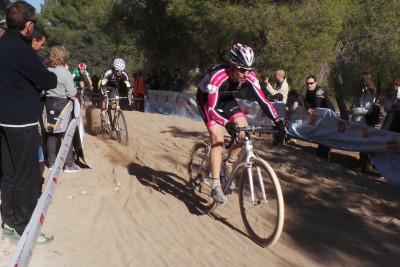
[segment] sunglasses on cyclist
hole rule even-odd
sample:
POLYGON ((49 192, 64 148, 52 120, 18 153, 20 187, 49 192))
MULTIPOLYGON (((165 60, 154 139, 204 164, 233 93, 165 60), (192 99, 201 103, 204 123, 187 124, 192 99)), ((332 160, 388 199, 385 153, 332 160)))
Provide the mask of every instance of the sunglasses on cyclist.
POLYGON ((315 83, 315 81, 313 82, 306 82, 307 85, 311 85, 315 83))
POLYGON ((253 69, 248 69, 237 67, 238 71, 243 74, 247 72, 249 72, 253 69))

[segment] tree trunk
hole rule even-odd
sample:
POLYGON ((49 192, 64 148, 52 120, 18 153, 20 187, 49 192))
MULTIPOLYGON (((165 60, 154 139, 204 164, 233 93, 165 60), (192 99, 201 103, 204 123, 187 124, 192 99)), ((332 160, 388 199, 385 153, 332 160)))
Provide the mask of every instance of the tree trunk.
POLYGON ((333 68, 333 71, 331 72, 332 76, 334 89, 335 93, 335 97, 339 110, 340 114, 340 118, 347 121, 349 120, 349 116, 342 92, 343 88, 343 84, 341 70, 338 69, 340 68, 333 68))

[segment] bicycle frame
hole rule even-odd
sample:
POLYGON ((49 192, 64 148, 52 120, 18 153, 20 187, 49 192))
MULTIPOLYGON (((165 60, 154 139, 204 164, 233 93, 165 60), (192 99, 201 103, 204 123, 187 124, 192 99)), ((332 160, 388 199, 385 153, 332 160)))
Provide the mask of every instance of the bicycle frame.
MULTIPOLYGON (((244 139, 244 148, 240 152, 238 159, 235 163, 231 173, 229 175, 228 180, 224 188, 224 193, 227 194, 230 186, 235 178, 237 172, 243 168, 246 168, 248 175, 251 195, 251 199, 253 204, 255 204, 253 177, 251 171, 252 164, 251 159, 256 157, 254 152, 254 148, 251 141, 250 135, 246 131, 246 135, 244 139)), ((265 192, 262 181, 259 182, 262 186, 263 197, 263 201, 266 201, 266 197, 265 192)))
MULTIPOLYGON (((244 140, 244 146, 240 152, 237 160, 233 166, 232 171, 229 175, 226 183, 223 188, 224 194, 229 194, 230 186, 235 178, 237 173, 243 168, 245 168, 248 175, 249 182, 251 195, 251 200, 253 204, 261 204, 267 202, 267 200, 263 181, 259 169, 257 169, 258 177, 260 179, 259 183, 261 188, 263 197, 260 202, 256 203, 254 195, 254 183, 253 176, 251 171, 252 165, 252 159, 259 157, 254 153, 254 148, 251 141, 250 131, 254 131, 258 129, 264 129, 264 133, 279 133, 278 131, 270 129, 266 129, 263 127, 244 127, 243 129, 246 133, 244 140)), ((209 155, 211 148, 207 142, 207 149, 206 154, 209 155)), ((206 181, 204 183, 211 187, 211 184, 206 181)), ((200 166, 203 166, 205 158, 200 166)))
MULTIPOLYGON (((239 208, 244 225, 250 237, 258 244, 263 247, 270 246, 277 242, 282 232, 284 221, 284 201, 279 181, 272 167, 265 160, 260 157, 254 149, 251 139, 251 135, 255 133, 282 134, 272 127, 265 127, 249 126, 247 127, 240 127, 240 131, 245 131, 245 136, 243 139, 243 147, 238 156, 238 158, 232 167, 232 171, 228 174, 226 183, 222 184, 225 195, 230 194, 235 186, 231 185, 239 178, 238 184, 239 208)), ((213 197, 211 185, 212 181, 211 173, 210 158, 211 145, 204 141, 195 143, 190 153, 188 169, 190 181, 189 185, 193 196, 193 200, 197 207, 207 213, 212 212, 218 204, 213 197)), ((225 148, 228 149, 233 144, 234 138, 232 138, 230 144, 225 148)))
POLYGON ((117 114, 120 109, 119 101, 120 97, 119 98, 118 90, 116 90, 117 94, 116 93, 115 100, 116 106, 117 107, 113 108, 111 106, 112 99, 111 101, 109 97, 107 92, 104 96, 105 100, 106 107, 105 105, 105 107, 110 120, 111 131, 114 131, 115 129, 115 123, 117 114), (112 114, 112 111, 114 111, 114 114, 112 114))

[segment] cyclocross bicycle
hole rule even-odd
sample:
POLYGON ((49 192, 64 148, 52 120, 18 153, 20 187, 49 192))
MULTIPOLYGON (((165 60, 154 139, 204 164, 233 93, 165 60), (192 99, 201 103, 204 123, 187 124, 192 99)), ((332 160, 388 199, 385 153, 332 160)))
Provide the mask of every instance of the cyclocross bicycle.
POLYGON ((89 87, 81 87, 77 86, 76 89, 77 89, 77 93, 80 104, 82 109, 86 107, 90 104, 92 96, 92 92, 89 87), (82 93, 83 92, 85 93, 82 93))
POLYGON ((100 115, 101 119, 101 124, 102 130, 108 133, 112 139, 116 139, 120 143, 124 145, 128 145, 128 130, 126 121, 125 116, 123 112, 120 108, 119 102, 121 98, 118 93, 118 91, 116 88, 108 87, 107 90, 115 90, 116 94, 115 98, 110 99, 107 92, 105 95, 106 107, 106 115, 104 119, 102 115, 100 115))
MULTIPOLYGON (((277 242, 282 232, 284 221, 284 201, 279 181, 273 169, 264 159, 260 158, 254 150, 251 140, 251 134, 256 132, 261 133, 279 134, 279 132, 271 127, 265 127, 249 126, 240 128, 240 131, 245 131, 244 147, 241 151, 237 160, 226 182, 222 186, 225 195, 232 193, 232 185, 239 179, 239 203, 242 220, 249 235, 257 244, 263 247, 270 246, 277 242)), ((194 201, 198 207, 206 213, 210 213, 216 208, 217 204, 211 196, 211 173, 209 165, 209 156, 211 148, 210 144, 206 142, 198 142, 193 147, 190 153, 188 168, 189 176, 189 183, 194 201)), ((233 144, 234 139, 232 138, 228 148, 233 144)))

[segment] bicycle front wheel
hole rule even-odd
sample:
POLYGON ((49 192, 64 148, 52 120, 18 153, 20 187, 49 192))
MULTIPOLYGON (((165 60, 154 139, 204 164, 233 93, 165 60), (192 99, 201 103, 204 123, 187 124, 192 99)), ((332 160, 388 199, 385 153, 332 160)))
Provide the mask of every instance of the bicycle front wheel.
POLYGON ((112 120, 111 119, 111 112, 109 111, 108 110, 104 117, 101 115, 100 114, 101 122, 101 128, 103 133, 110 137, 112 137, 112 133, 111 124, 112 120))
POLYGON ((124 145, 127 145, 128 143, 128 130, 126 120, 123 112, 121 111, 123 110, 118 110, 117 117, 115 123, 115 129, 117 140, 118 142, 124 145))
POLYGON ((242 168, 242 174, 239 187, 239 195, 240 209, 243 222, 249 235, 257 244, 263 247, 270 246, 277 242, 282 232, 284 221, 284 201, 279 181, 272 167, 265 161, 259 158, 251 158, 251 167, 242 168), (252 184, 253 190, 251 189, 252 184))
POLYGON ((211 196, 211 174, 209 162, 209 158, 210 148, 209 144, 202 142, 197 142, 193 147, 190 154, 189 159, 188 169, 189 177, 189 185, 192 193, 193 199, 197 207, 207 213, 212 212, 216 206, 216 202, 214 200, 211 196))

